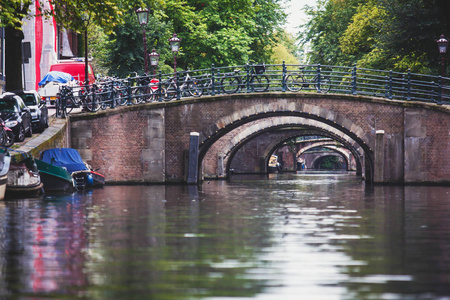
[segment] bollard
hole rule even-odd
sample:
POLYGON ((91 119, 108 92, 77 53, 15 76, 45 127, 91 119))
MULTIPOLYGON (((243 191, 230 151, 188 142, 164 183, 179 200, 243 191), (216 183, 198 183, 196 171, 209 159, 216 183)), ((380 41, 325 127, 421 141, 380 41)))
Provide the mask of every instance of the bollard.
POLYGON ((199 143, 199 133, 197 132, 191 132, 190 134, 189 153, 188 174, 187 183, 190 184, 196 184, 198 180, 198 165, 199 143))

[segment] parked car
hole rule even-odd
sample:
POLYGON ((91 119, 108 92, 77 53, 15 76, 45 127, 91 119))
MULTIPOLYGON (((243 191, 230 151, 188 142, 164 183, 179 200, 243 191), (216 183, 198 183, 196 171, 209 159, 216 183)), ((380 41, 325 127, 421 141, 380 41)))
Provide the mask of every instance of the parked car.
POLYGON ((40 96, 42 100, 46 101, 46 106, 51 106, 55 105, 58 93, 59 93, 62 86, 67 85, 72 87, 78 85, 78 83, 71 74, 58 71, 51 71, 46 74, 39 83, 39 88, 37 92, 40 96))
MULTIPOLYGON (((83 58, 75 58, 68 60, 61 60, 56 64, 50 66, 49 72, 53 71, 57 71, 67 73, 73 76, 75 80, 77 80, 82 85, 85 81, 85 68, 86 66, 83 58)), ((88 77, 91 84, 96 81, 96 77, 92 67, 88 62, 88 77)))
POLYGON ((0 96, 0 118, 4 120, 6 126, 10 128, 14 133, 15 137, 15 141, 22 142, 25 138, 25 136, 32 136, 32 119, 30 109, 25 104, 21 97, 13 93, 5 93, 0 96))
POLYGON ((21 97, 25 103, 30 109, 32 120, 33 131, 39 132, 43 132, 47 128, 49 124, 48 113, 48 109, 45 100, 41 100, 41 99, 37 91, 32 90, 28 91, 19 91, 15 93, 21 97))

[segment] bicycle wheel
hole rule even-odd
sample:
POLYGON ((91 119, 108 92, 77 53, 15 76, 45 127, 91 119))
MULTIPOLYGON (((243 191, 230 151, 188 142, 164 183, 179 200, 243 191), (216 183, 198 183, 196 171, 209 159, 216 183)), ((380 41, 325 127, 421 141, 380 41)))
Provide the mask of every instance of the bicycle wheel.
POLYGON ((221 83, 222 89, 224 93, 229 94, 235 93, 239 90, 241 82, 239 77, 235 76, 226 76, 222 78, 221 83))
POLYGON ((119 89, 115 90, 114 95, 115 93, 114 97, 117 106, 123 106, 127 104, 128 98, 128 92, 126 88, 122 88, 124 89, 119 89))
POLYGON ((198 97, 202 95, 203 91, 201 84, 198 80, 194 79, 188 83, 188 91, 190 95, 194 97, 198 97))
POLYGON ((251 90, 255 92, 264 92, 268 90, 269 88, 269 80, 268 76, 264 75, 253 75, 250 80, 251 90))
POLYGON ((174 84, 170 83, 165 83, 164 85, 163 83, 161 94, 162 92, 162 99, 165 101, 169 101, 176 97, 177 96, 177 92, 176 87, 174 84))
POLYGON ((300 91, 303 87, 306 80, 303 75, 302 75, 295 73, 287 76, 285 80, 285 83, 288 90, 294 92, 300 91))
POLYGON ((131 98, 131 103, 134 104, 139 104, 143 102, 144 100, 145 95, 145 91, 144 91, 143 87, 138 87, 134 89, 133 89, 131 93, 132 93, 131 98))
POLYGON ((86 107, 89 111, 94 112, 98 111, 100 109, 101 105, 97 100, 96 102, 95 95, 91 92, 89 92, 86 97, 85 99, 85 103, 86 107))
MULTIPOLYGON (((325 93, 327 93, 331 88, 331 82, 328 76, 321 76, 320 79, 320 92, 325 93)), ((316 90, 319 91, 319 89, 318 76, 315 76, 314 79, 314 85, 316 90)))
POLYGON ((76 101, 74 96, 69 96, 67 99, 65 107, 65 112, 67 116, 73 109, 76 105, 76 101))

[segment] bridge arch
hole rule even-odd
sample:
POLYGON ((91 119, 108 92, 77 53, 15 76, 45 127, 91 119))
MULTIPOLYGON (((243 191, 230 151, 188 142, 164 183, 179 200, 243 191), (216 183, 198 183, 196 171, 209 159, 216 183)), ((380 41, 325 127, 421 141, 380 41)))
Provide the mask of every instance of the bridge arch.
POLYGON ((301 155, 309 150, 310 150, 317 147, 323 147, 333 151, 339 153, 346 162, 348 169, 349 170, 350 170, 351 162, 351 158, 349 154, 350 153, 348 153, 341 148, 343 148, 347 150, 352 154, 356 161, 357 165, 357 169, 359 169, 358 167, 359 161, 359 157, 354 154, 351 149, 349 149, 346 147, 342 147, 336 146, 336 143, 331 141, 325 141, 323 142, 318 142, 300 149, 297 153, 297 157, 301 156, 301 155))
POLYGON ((349 162, 345 155, 339 152, 329 152, 331 153, 321 154, 321 155, 314 158, 310 164, 311 168, 314 169, 319 169, 319 167, 318 166, 325 157, 334 156, 343 159, 346 165, 348 171, 348 166, 349 162))
MULTIPOLYGON (((314 128, 326 133, 335 139, 342 140, 358 153, 358 156, 366 156, 366 178, 373 178, 373 150, 368 146, 370 142, 370 135, 364 133, 361 127, 346 117, 322 107, 302 103, 283 101, 273 102, 268 105, 257 104, 234 112, 230 115, 224 116, 208 127, 202 134, 199 156, 200 160, 200 167, 203 163, 203 160, 213 145, 226 135, 238 128, 244 126, 249 127, 237 133, 226 149, 233 149, 236 145, 241 144, 246 140, 253 137, 259 131, 281 126, 287 127, 292 126, 300 126, 310 128, 314 128), (245 125, 253 122, 255 122, 251 125, 245 125)), ((229 169, 229 163, 226 168, 229 169)))
MULTIPOLYGON (((346 145, 351 148, 352 147, 349 142, 344 140, 340 137, 335 135, 331 132, 327 132, 323 129, 317 128, 306 127, 300 124, 287 123, 289 124, 280 125, 275 127, 271 127, 258 131, 253 134, 248 136, 234 144, 229 151, 228 159, 224 161, 226 165, 226 170, 234 169, 235 164, 233 158, 247 143, 249 143, 260 135, 272 130, 281 130, 285 129, 290 132, 280 139, 275 139, 273 142, 266 146, 260 156, 264 159, 261 168, 261 173, 268 173, 267 166, 271 154, 283 145, 289 140, 301 136, 316 135, 327 136, 346 145), (294 128, 298 125, 298 129, 294 128)), ((363 153, 357 152, 361 149, 353 149, 353 154, 357 156, 356 160, 359 164, 358 175, 361 175, 361 157, 363 157, 363 153)))

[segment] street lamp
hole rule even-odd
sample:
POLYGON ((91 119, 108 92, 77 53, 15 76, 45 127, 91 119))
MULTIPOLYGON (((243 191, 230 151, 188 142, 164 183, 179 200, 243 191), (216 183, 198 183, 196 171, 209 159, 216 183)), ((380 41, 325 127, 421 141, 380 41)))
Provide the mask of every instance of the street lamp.
POLYGON ((174 79, 176 82, 176 60, 178 51, 179 51, 181 39, 177 37, 177 35, 175 32, 172 37, 172 38, 169 39, 169 41, 174 58, 174 79))
POLYGON ((139 8, 135 11, 138 18, 139 24, 141 25, 143 33, 144 54, 144 60, 145 74, 148 74, 148 67, 147 52, 147 48, 146 33, 145 28, 148 22, 149 13, 148 9, 144 8, 139 8))
POLYGON ((85 47, 85 83, 84 83, 87 87, 89 84, 89 74, 88 55, 88 39, 87 30, 90 20, 90 16, 87 12, 83 12, 85 13, 82 13, 81 18, 85 23, 86 24, 84 37, 85 47))
POLYGON ((149 54, 150 62, 151 65, 154 69, 154 75, 156 75, 156 69, 158 65, 159 61, 160 54, 155 51, 157 50, 153 49, 151 53, 149 54))
POLYGON ((436 41, 438 46, 439 52, 441 56, 441 72, 442 78, 445 74, 445 55, 447 50, 448 42, 448 41, 443 34, 440 37, 440 39, 436 41))

